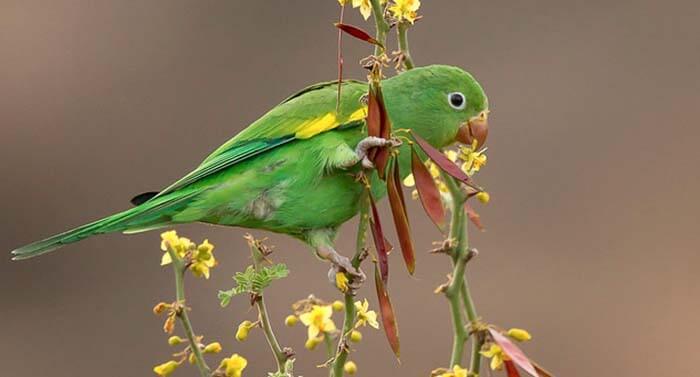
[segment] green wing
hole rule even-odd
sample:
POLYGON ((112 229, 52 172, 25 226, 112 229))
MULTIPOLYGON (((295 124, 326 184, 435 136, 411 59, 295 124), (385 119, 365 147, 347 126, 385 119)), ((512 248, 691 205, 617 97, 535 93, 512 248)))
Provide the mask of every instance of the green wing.
POLYGON ((342 126, 362 124, 366 114, 366 107, 360 103, 360 98, 366 90, 366 84, 355 81, 346 81, 342 83, 340 111, 336 112, 337 92, 337 82, 320 83, 306 88, 288 98, 213 152, 194 170, 159 193, 156 197, 160 197, 175 191, 269 150, 298 139, 307 139, 319 134, 342 126))

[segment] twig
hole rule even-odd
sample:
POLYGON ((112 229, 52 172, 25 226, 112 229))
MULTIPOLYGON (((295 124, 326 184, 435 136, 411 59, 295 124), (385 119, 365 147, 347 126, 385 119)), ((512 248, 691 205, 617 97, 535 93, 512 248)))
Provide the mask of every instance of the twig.
MULTIPOLYGON (((341 94, 341 90, 343 74, 343 66, 344 62, 342 52, 342 43, 343 31, 340 29, 338 29, 337 46, 337 54, 338 72, 337 95, 336 110, 336 114, 339 114, 340 110, 341 94)), ((345 4, 343 4, 340 11, 339 22, 342 25, 344 17, 345 4)))
POLYGON ((401 61, 407 70, 414 68, 414 64, 410 53, 407 36, 407 32, 409 25, 406 21, 402 21, 398 23, 397 31, 398 37, 399 47, 401 54, 401 61))
POLYGON ((381 5, 379 0, 370 0, 375 23, 376 33, 375 39, 381 43, 381 45, 375 45, 374 55, 378 56, 385 51, 381 46, 386 46, 386 35, 389 30, 389 26, 384 17, 384 10, 381 5))
MULTIPOLYGON (((352 330, 355 324, 355 317, 356 313, 354 303, 354 297, 350 292, 344 293, 344 319, 342 332, 340 333, 336 351, 336 355, 331 366, 330 377, 342 377, 344 372, 343 368, 348 356, 348 344, 347 337, 352 330)), ((353 267, 358 268, 364 258, 365 252, 366 237, 369 221, 369 194, 366 189, 360 198, 360 213, 356 243, 356 250, 352 261, 353 267)))
MULTIPOLYGON (((349 350, 347 338, 355 323, 355 315, 354 298, 351 292, 344 293, 344 318, 343 329, 339 337, 336 354, 330 369, 330 377, 342 377, 344 373, 343 367, 347 359, 349 350)), ((366 235, 369 222, 369 194, 367 189, 360 198, 360 213, 357 236, 356 251, 352 263, 355 268, 359 268, 365 252, 366 235)), ((386 39, 389 26, 384 17, 384 10, 380 3, 380 0, 370 0, 375 23, 375 38, 381 45, 375 45, 374 54, 376 57, 384 53, 384 48, 380 46, 386 46, 386 39)), ((370 80, 370 85, 376 85, 375 80, 370 80)))
MULTIPOLYGON (((467 197, 457 182, 446 174, 442 175, 452 198, 450 239, 454 239, 455 243, 450 251, 454 268, 451 281, 445 293, 450 303, 455 335, 453 342, 453 348, 450 363, 451 367, 461 363, 465 344, 468 336, 462 315, 462 307, 463 305, 468 320, 472 327, 478 323, 478 317, 465 275, 466 264, 471 256, 468 244, 468 237, 466 225, 466 218, 463 207, 467 197)), ((483 341, 481 335, 477 332, 473 332, 472 352, 469 371, 473 374, 479 374, 481 356, 479 352, 483 341)))
POLYGON ((187 307, 185 306, 184 277, 187 267, 183 259, 174 251, 172 247, 167 247, 167 250, 172 260, 172 264, 175 276, 176 294, 176 302, 182 306, 176 312, 177 317, 179 318, 182 324, 197 366, 202 377, 209 377, 211 372, 203 357, 198 341, 195 335, 187 313, 187 307))
MULTIPOLYGON (((258 312, 260 325, 262 328, 268 343, 278 366, 278 372, 287 373, 286 367, 286 363, 289 358, 289 354, 282 349, 275 335, 270 322, 268 313, 262 292, 257 294, 254 300, 258 312)), ((263 252, 253 245, 251 245, 251 252, 253 261, 253 265, 256 271, 260 271, 262 267, 262 262, 266 260, 266 256, 263 252)))

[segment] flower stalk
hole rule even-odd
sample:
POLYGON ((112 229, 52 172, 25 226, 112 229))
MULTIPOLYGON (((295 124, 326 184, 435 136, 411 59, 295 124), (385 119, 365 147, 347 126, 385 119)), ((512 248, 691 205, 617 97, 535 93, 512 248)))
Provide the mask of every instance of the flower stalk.
POLYGON ((203 357, 197 338, 194 333, 191 322, 188 316, 185 304, 184 275, 188 267, 185 262, 172 247, 168 243, 167 251, 172 261, 173 270, 175 275, 176 295, 176 301, 181 307, 176 311, 176 315, 180 320, 190 345, 191 351, 194 356, 195 362, 202 377, 209 377, 211 372, 203 357))

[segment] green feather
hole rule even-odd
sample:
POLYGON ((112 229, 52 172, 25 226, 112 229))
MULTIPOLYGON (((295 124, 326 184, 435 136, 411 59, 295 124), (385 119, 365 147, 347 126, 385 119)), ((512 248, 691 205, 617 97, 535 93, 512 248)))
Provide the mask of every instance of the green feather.
MULTIPOLYGON (((139 206, 15 250, 13 259, 24 259, 50 252, 62 246, 95 235, 113 232, 134 233, 183 223, 198 222, 263 229, 290 235, 309 242, 315 232, 324 232, 331 238, 339 226, 357 214, 359 199, 364 189, 353 177, 360 167, 345 168, 356 159, 353 148, 368 134, 360 113, 364 106, 360 100, 367 90, 367 84, 347 80, 342 86, 341 103, 336 114, 337 86, 332 82, 313 85, 291 96, 213 152, 199 167, 139 206)), ((446 66, 430 66, 410 70, 382 82, 386 105, 394 129, 411 129, 436 147, 441 148, 454 142, 459 126, 489 106, 486 97, 478 83, 467 73, 458 68, 446 66), (468 102, 464 109, 454 109, 447 103, 448 93, 462 91, 468 102)), ((409 173, 410 155, 407 144, 401 147, 399 162, 403 176, 409 173)), ((374 172, 371 176, 374 197, 385 195, 374 172)))

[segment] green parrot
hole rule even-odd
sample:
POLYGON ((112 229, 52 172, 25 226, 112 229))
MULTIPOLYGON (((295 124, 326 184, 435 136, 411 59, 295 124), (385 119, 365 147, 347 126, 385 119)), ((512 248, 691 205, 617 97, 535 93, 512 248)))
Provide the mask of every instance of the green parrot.
MULTIPOLYGON (((309 245, 319 257, 331 263, 330 276, 335 276, 335 272, 344 271, 361 283, 365 275, 334 249, 334 241, 338 228, 359 213, 363 185, 356 180, 356 173, 373 166, 367 157, 368 150, 375 147, 394 146, 404 150, 400 152, 399 165, 404 177, 410 170, 410 153, 408 145, 399 146, 397 141, 368 136, 365 122, 367 83, 343 80, 340 102, 337 107, 337 81, 317 84, 306 88, 286 99, 213 152, 193 171, 159 192, 141 194, 133 199, 135 207, 14 250, 13 260, 25 259, 44 254, 94 235, 116 232, 135 233, 187 223, 198 222, 267 230, 292 236, 309 245)), ((458 140, 470 144, 470 138, 477 138, 470 128, 472 120, 479 119, 483 125, 488 112, 487 97, 479 84, 469 73, 452 66, 434 65, 410 70, 381 82, 385 105, 394 129, 408 129, 418 134, 436 148, 443 148, 458 140)), ((370 176, 373 194, 377 199, 385 195, 384 185, 380 184, 374 170, 370 176)))

